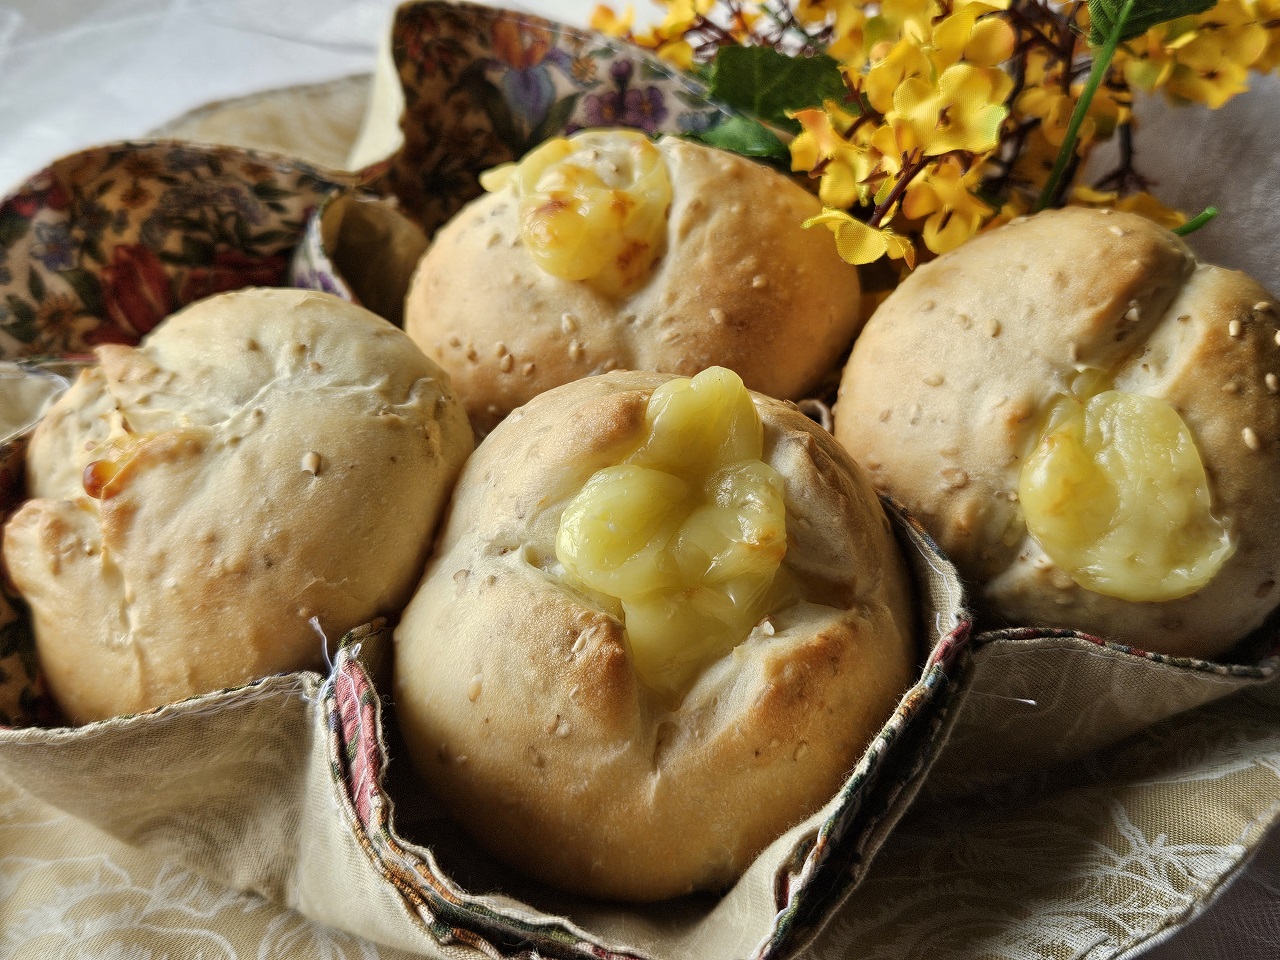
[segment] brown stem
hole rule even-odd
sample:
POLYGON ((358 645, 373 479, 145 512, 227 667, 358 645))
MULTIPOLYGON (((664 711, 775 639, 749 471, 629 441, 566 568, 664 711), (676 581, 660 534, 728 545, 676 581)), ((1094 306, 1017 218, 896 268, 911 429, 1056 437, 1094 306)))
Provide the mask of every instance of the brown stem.
POLYGON ((1042 123, 1038 118, 1018 124, 1006 140, 1007 157, 1002 157, 992 161, 999 165, 1000 171, 996 176, 987 178, 983 184, 986 191, 1004 199, 1012 178, 1014 168, 1025 147, 1028 137, 1042 123))
MULTIPOLYGON (((1059 44, 1050 39, 1038 26, 1036 21, 1044 18, 1031 18, 1021 9, 1015 6, 1011 6, 1006 11, 999 11, 994 15, 1005 14, 1019 35, 1020 45, 1024 49, 1032 44, 1041 46, 1054 55, 1058 55, 1060 51, 1059 44)), ((1032 9, 1041 10, 1037 4, 1031 4, 1032 9)), ((1055 34, 1057 24, 1050 20, 1050 26, 1055 28, 1055 34)))
POLYGON ((1118 128, 1120 159, 1119 163, 1115 169, 1097 181, 1094 186, 1100 189, 1114 189, 1121 194, 1137 190, 1146 191, 1153 183, 1135 168, 1135 153, 1132 124, 1126 123, 1118 128))
POLYGON ((933 158, 922 156, 908 161, 894 186, 884 201, 877 205, 868 221, 868 225, 874 228, 878 228, 883 220, 901 198, 913 179, 919 175, 933 158))

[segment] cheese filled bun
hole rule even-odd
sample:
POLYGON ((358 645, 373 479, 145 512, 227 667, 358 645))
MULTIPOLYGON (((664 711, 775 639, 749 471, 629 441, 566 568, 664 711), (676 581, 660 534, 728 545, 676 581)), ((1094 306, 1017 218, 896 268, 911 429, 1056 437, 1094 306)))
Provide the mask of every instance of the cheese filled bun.
POLYGON ((138 711, 279 672, 324 667, 324 643, 316 628, 335 639, 359 624, 402 609, 421 573, 438 517, 474 438, 443 373, 399 330, 370 312, 325 294, 297 290, 249 289, 202 300, 163 322, 137 348, 112 345, 97 348, 97 361, 52 408, 33 435, 27 462, 30 497, 4 529, 4 556, 9 574, 31 608, 41 666, 54 696, 71 722, 80 723, 138 711))
POLYGON ((788 404, 746 391, 734 373, 715 367, 690 380, 652 373, 613 373, 549 390, 512 415, 481 443, 459 482, 446 524, 424 579, 395 634, 397 716, 417 769, 476 842, 500 859, 552 885, 597 896, 646 902, 729 885, 771 841, 832 798, 913 680, 916 656, 911 584, 886 514, 857 467, 831 438, 788 404))
POLYGON ((1126 213, 1071 208, 1039 214, 990 231, 916 271, 887 299, 866 326, 844 372, 835 418, 835 435, 869 472, 877 488, 894 496, 922 521, 978 592, 978 599, 996 623, 1071 628, 1157 652, 1200 657, 1217 657, 1262 623, 1280 599, 1276 584, 1280 569, 1280 356, 1275 298, 1244 274, 1199 263, 1182 239, 1146 219, 1126 213))
POLYGON ((472 203, 439 232, 420 264, 406 301, 406 330, 425 352, 448 371, 477 429, 487 431, 513 409, 549 388, 617 368, 692 375, 713 364, 735 369, 749 388, 779 398, 802 398, 836 364, 860 325, 858 270, 840 259, 827 229, 804 229, 804 221, 822 211, 818 199, 780 173, 746 158, 669 136, 655 142, 635 131, 591 131, 547 142, 516 164, 490 171, 482 180, 491 191, 472 203))

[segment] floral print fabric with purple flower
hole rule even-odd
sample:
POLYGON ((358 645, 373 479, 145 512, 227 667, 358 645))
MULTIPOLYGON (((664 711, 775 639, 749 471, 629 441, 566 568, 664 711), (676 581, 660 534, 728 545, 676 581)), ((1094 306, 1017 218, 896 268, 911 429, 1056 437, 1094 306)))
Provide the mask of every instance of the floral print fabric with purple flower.
POLYGON ((635 70, 634 64, 626 60, 617 60, 611 65, 609 75, 615 86, 614 90, 586 96, 583 105, 583 120, 586 127, 612 127, 621 126, 642 130, 651 135, 657 133, 668 114, 662 91, 655 85, 633 88, 631 84, 635 70))
POLYGON ((289 252, 299 241, 309 212, 327 194, 344 185, 301 164, 228 148, 203 148, 165 144, 128 144, 90 149, 63 159, 31 179, 15 195, 0 201, 0 359, 41 354, 79 354, 100 343, 135 343, 169 314, 192 300, 246 285, 278 285, 284 281, 289 252))

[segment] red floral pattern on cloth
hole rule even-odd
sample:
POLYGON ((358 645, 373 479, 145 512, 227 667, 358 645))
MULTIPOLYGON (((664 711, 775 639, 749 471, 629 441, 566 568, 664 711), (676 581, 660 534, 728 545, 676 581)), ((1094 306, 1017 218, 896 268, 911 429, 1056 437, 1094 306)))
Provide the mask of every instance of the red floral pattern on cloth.
POLYGON ((169 276, 158 254, 144 244, 118 245, 112 252, 111 262, 103 268, 101 276, 106 311, 118 332, 134 342, 152 329, 174 310, 176 301, 169 276))
POLYGON ((77 353, 100 343, 135 343, 170 312, 210 294, 252 285, 283 285, 291 257, 312 212, 326 196, 352 185, 358 178, 325 173, 298 162, 244 150, 168 143, 132 143, 93 148, 58 161, 0 202, 0 358, 77 353))

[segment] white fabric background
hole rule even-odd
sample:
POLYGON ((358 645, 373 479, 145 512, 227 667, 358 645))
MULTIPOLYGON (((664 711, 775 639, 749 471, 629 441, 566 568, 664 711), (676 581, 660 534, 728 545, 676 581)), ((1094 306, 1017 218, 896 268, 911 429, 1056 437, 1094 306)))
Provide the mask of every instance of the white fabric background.
MULTIPOLYGON (((0 193, 58 156, 91 144, 140 136, 198 105, 267 89, 369 72, 396 0, 21 0, 0 5, 0 193)), ((1280 144, 1280 80, 1272 78, 1221 111, 1171 111, 1156 103, 1145 108, 1139 147, 1143 169, 1157 175, 1159 195, 1193 213, 1212 202, 1224 210, 1220 219, 1192 240, 1205 258, 1248 270, 1275 292, 1280 292, 1280 144)), ((1257 862, 1198 924, 1147 954, 1149 960, 1226 957, 1255 960, 1280 954, 1280 839, 1274 838, 1257 862)), ((597 0, 527 0, 514 6, 563 21, 584 24, 597 0)), ((657 9, 643 0, 636 3, 640 17, 655 17, 657 9)))
MULTIPOLYGON (((58 156, 92 144, 138 137, 196 106, 262 90, 369 72, 397 0, 21 0, 0 4, 0 191, 5 191, 58 156)), ((510 6, 585 26, 595 0, 527 0, 510 6)))

